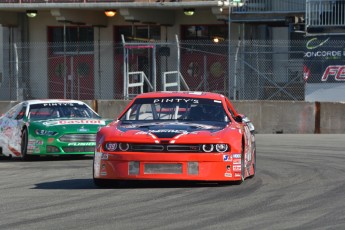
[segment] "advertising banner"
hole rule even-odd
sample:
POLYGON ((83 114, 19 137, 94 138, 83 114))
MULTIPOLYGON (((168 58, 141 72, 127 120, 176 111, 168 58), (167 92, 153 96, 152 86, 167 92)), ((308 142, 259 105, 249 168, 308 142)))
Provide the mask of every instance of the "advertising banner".
POLYGON ((308 83, 345 83, 345 44, 343 36, 318 36, 309 38, 306 43, 304 55, 304 80, 308 83))

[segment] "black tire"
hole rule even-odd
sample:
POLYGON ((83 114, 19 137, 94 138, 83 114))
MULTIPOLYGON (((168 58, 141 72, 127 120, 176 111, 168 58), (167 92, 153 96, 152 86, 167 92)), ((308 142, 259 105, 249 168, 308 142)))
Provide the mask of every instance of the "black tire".
POLYGON ((29 160, 33 158, 27 154, 28 138, 28 132, 26 128, 24 128, 22 132, 21 143, 21 159, 25 161, 28 160, 29 160))
POLYGON ((235 184, 239 185, 243 183, 245 179, 245 174, 244 159, 244 146, 242 146, 241 162, 241 180, 236 181, 235 184))
POLYGON ((254 157, 253 170, 253 174, 248 177, 251 178, 255 177, 256 171, 256 149, 254 152, 254 157))
POLYGON ((103 188, 109 188, 114 187, 116 186, 116 182, 115 184, 114 181, 107 179, 105 179, 93 178, 93 182, 96 187, 103 188))
POLYGON ((245 161, 244 157, 245 153, 244 155, 244 150, 242 150, 241 163, 241 181, 240 183, 244 182, 245 178, 245 161))

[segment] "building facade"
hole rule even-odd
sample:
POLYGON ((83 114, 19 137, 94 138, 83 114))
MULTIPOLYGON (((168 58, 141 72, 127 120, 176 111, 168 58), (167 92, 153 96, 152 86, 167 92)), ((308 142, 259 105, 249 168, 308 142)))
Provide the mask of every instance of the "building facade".
POLYGON ((0 0, 0 94, 0 100, 12 100, 33 98, 124 99, 145 91, 179 89, 215 91, 223 93, 233 99, 270 100, 305 100, 305 90, 303 70, 304 41, 309 29, 311 33, 317 32, 315 21, 308 21, 307 26, 305 18, 311 6, 310 1, 292 0, 251 0, 233 1, 157 0, 98 0, 0 0), (105 11, 115 14, 111 16, 105 16, 105 11))

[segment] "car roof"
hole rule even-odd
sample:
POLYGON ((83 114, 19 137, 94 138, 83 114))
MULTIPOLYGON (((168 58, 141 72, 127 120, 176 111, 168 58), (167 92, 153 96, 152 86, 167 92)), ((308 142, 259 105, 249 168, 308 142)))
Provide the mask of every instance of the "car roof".
POLYGON ((158 92, 154 92, 144 93, 137 96, 136 95, 136 99, 140 98, 144 98, 163 97, 178 97, 203 98, 207 99, 220 100, 224 99, 225 96, 221 94, 209 92, 188 91, 187 91, 162 91, 158 92))
POLYGON ((36 100, 31 100, 23 101, 30 105, 46 103, 81 103, 85 104, 84 102, 76 100, 64 99, 34 99, 36 100))

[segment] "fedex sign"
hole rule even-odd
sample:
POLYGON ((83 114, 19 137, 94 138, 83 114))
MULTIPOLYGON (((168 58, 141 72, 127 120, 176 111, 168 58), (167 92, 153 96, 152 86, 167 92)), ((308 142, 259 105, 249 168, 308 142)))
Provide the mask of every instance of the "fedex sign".
POLYGON ((329 77, 333 77, 335 80, 336 81, 345 81, 345 66, 343 65, 331 65, 327 67, 322 76, 321 81, 325 82, 326 81, 327 81, 329 77))

